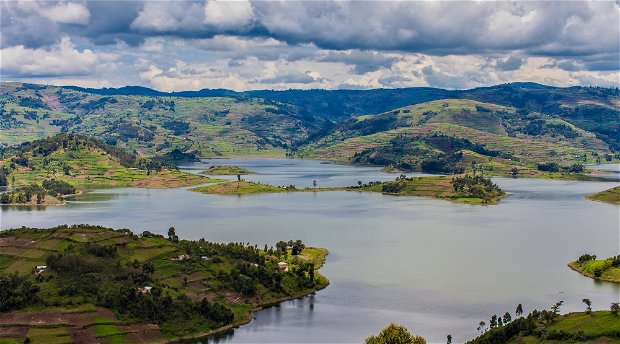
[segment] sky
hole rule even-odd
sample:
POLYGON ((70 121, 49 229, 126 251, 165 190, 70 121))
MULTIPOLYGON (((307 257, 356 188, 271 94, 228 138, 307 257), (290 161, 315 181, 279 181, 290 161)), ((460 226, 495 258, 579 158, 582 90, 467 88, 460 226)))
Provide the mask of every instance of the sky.
POLYGON ((359 89, 427 86, 454 89, 472 88, 510 82, 528 81, 559 86, 585 85, 616 87, 620 84, 620 7, 617 1, 242 1, 12 1, 0 0, 0 80, 91 87, 118 87, 128 85, 140 85, 164 91, 197 90, 205 88, 225 88, 239 91, 257 89, 359 89))

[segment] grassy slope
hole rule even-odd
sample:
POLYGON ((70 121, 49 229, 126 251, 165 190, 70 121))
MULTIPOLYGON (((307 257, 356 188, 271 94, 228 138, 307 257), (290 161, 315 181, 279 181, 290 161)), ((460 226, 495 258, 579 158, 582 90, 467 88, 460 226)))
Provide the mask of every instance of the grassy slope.
POLYGON ((60 132, 62 127, 69 132, 75 132, 108 140, 116 140, 119 147, 135 150, 146 155, 162 154, 174 148, 199 151, 201 156, 209 157, 230 156, 283 156, 287 145, 294 141, 302 140, 329 122, 325 120, 308 118, 300 115, 294 106, 254 98, 242 99, 216 97, 198 98, 128 96, 114 96, 108 97, 50 86, 31 86, 18 83, 1 83, 0 88, 0 109, 12 120, 0 128, 0 142, 4 144, 15 144, 40 138, 60 132), (44 104, 43 108, 21 102, 27 97, 39 98, 44 104), (37 118, 24 115, 28 112, 35 113, 37 118))
MULTIPOLYGON (((591 343, 620 343, 620 338, 612 338, 605 335, 617 331, 620 327, 620 316, 611 315, 609 311, 596 311, 589 314, 582 312, 578 312, 566 314, 561 316, 550 325, 542 328, 547 331, 560 331, 575 335, 581 332, 588 337, 599 338, 588 342, 591 343)), ((509 343, 519 344, 540 343, 564 343, 567 341, 549 340, 545 340, 533 335, 528 336, 519 336, 511 339, 509 343)))
POLYGON ((576 261, 569 264, 570 268, 588 277, 595 279, 618 283, 620 283, 620 267, 611 267, 612 259, 606 259, 604 260, 597 260, 582 262, 576 261), (596 269, 601 269, 602 273, 600 277, 596 277, 595 272, 596 269))
POLYGON ((614 204, 620 204, 620 186, 605 190, 595 194, 587 196, 586 198, 590 200, 604 202, 614 204))
MULTIPOLYGON (((55 230, 37 231, 22 230, 0 238, 0 273, 15 273, 33 276, 32 281, 40 287, 39 296, 46 301, 47 306, 38 304, 16 312, 0 314, 0 343, 16 336, 2 331, 11 328, 29 329, 17 336, 22 343, 25 334, 31 337, 32 343, 72 342, 66 331, 79 331, 82 335, 91 334, 101 340, 113 339, 119 343, 131 343, 137 340, 131 333, 137 330, 142 332, 142 340, 162 342, 180 336, 175 331, 177 325, 173 322, 159 325, 138 323, 93 304, 95 300, 77 296, 59 296, 53 279, 49 282, 35 282, 32 271, 36 265, 45 265, 45 256, 61 251, 71 244, 93 242, 104 245, 117 245, 119 260, 123 266, 137 259, 141 262, 151 261, 155 266, 154 281, 152 285, 156 285, 173 297, 183 293, 194 299, 206 296, 224 303, 232 309, 235 315, 234 326, 250 321, 252 311, 286 300, 303 296, 328 286, 329 281, 317 271, 315 277, 316 286, 312 288, 293 288, 283 280, 284 292, 276 293, 259 286, 259 295, 249 300, 230 290, 222 289, 217 277, 220 272, 229 273, 237 261, 227 256, 220 256, 220 262, 198 260, 191 264, 172 262, 171 258, 185 252, 179 245, 162 238, 146 238, 134 237, 105 228, 60 228, 55 230), (189 283, 184 286, 182 277, 187 277, 189 283), (38 321, 30 322, 31 316, 38 321)), ((314 263, 316 271, 323 265, 328 251, 322 248, 308 247, 301 252, 298 258, 314 263)), ((188 338, 217 330, 206 325, 184 334, 188 338)), ((289 255, 286 260, 291 267, 293 257, 289 255)), ((49 270, 43 274, 54 274, 49 270)))
MULTIPOLYGON (((577 162, 592 162, 596 160, 595 156, 601 156, 610 152, 605 143, 597 139, 593 134, 580 129, 560 119, 552 119, 535 114, 529 121, 538 120, 550 125, 564 125, 580 136, 569 138, 555 134, 531 136, 523 132, 527 123, 522 119, 523 115, 517 114, 515 109, 477 101, 460 99, 458 100, 440 100, 423 103, 372 116, 362 116, 343 124, 331 134, 300 150, 298 156, 306 158, 333 159, 349 163, 355 154, 370 149, 379 149, 393 145, 393 140, 411 137, 411 143, 429 154, 446 151, 444 147, 429 146, 423 139, 435 134, 441 134, 466 139, 487 149, 507 153, 519 159, 519 162, 495 157, 481 156, 479 160, 490 168, 501 167, 498 174, 504 174, 513 166, 518 166, 522 169, 535 170, 535 162, 555 161, 566 164, 577 162), (477 107, 481 107, 491 111, 479 111, 477 107)), ((414 164, 420 162, 420 156, 405 156, 401 160, 410 161, 414 164)))
POLYGON ((238 166, 226 165, 218 165, 216 166, 212 166, 208 169, 202 172, 203 174, 210 175, 242 175, 255 174, 257 173, 238 166))
POLYGON ((303 192, 326 191, 342 190, 346 188, 339 187, 327 188, 289 188, 285 187, 246 181, 228 181, 199 187, 188 190, 201 193, 223 195, 242 195, 266 193, 291 192, 303 192))
MULTIPOLYGON (((460 194, 454 191, 451 181, 452 177, 447 177, 441 176, 439 177, 421 177, 413 178, 413 181, 401 181, 406 184, 403 189, 393 195, 406 196, 411 196, 430 197, 448 200, 462 203, 473 204, 497 204, 501 198, 505 197, 505 194, 499 195, 495 195, 492 199, 485 203, 481 198, 464 197, 460 194)), ((382 192, 382 188, 385 183, 378 183, 370 186, 358 188, 351 188, 351 190, 356 190, 376 192, 382 192)))

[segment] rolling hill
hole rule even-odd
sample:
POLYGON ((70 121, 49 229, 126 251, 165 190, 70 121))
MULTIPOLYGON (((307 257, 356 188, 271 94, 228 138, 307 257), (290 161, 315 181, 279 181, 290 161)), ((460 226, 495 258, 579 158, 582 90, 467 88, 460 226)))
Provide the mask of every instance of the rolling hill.
POLYGON ((469 90, 445 90, 433 88, 381 89, 373 90, 320 90, 254 91, 206 90, 166 93, 142 87, 126 87, 115 89, 91 89, 2 82, 0 86, 0 144, 13 145, 59 133, 77 133, 99 138, 108 144, 147 156, 160 156, 168 158, 268 156, 290 156, 336 160, 354 163, 398 166, 402 169, 419 169, 425 160, 440 161, 439 166, 427 165, 427 170, 444 171, 486 161, 489 168, 506 171, 517 165, 526 172, 540 163, 553 162, 568 164, 603 161, 617 157, 620 150, 620 97, 617 89, 579 87, 561 88, 529 83, 516 83, 469 90))
POLYGON ((183 186, 197 184, 211 180, 208 178, 179 171, 175 166, 138 156, 89 137, 70 134, 59 134, 52 137, 25 143, 3 150, 0 162, 0 187, 10 187, 8 192, 1 195, 0 204, 58 204, 64 195, 76 193, 77 189, 88 185, 99 186, 130 186, 155 188, 183 186))
POLYGON ((508 173, 514 165, 525 171, 536 168, 537 163, 552 161, 564 165, 611 158, 613 153, 605 142, 595 135, 561 119, 510 107, 464 99, 444 99, 413 105, 376 115, 356 117, 341 123, 328 135, 304 147, 297 152, 298 156, 308 158, 329 158, 347 162, 378 165, 388 165, 404 170, 422 170, 432 172, 462 172, 470 168, 473 163, 491 170, 508 173))

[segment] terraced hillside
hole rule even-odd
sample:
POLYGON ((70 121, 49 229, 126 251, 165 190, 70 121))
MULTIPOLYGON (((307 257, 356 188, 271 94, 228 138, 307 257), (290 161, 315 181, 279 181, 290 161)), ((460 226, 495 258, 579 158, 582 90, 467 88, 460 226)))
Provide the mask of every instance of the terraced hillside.
POLYGON ((118 148, 110 146, 90 137, 75 135, 59 134, 52 137, 22 144, 16 147, 5 149, 0 158, 0 186, 9 186, 9 191, 1 195, 0 204, 56 204, 64 195, 76 193, 78 189, 87 185, 102 186, 131 186, 156 188, 185 186, 211 181, 209 178, 179 171, 175 166, 146 158, 142 158, 118 148))
POLYGON ((0 89, 0 144, 9 145, 42 138, 61 132, 82 134, 97 137, 110 144, 147 155, 162 155, 176 148, 184 152, 196 151, 198 155, 207 157, 257 155, 283 156, 287 149, 330 127, 331 122, 302 113, 296 106, 255 98, 208 97, 194 98, 129 95, 104 96, 60 87, 13 83, 2 83, 0 89))
POLYGON ((486 169, 508 173, 517 165, 522 173, 536 169, 536 164, 543 162, 556 162, 563 165, 612 159, 614 155, 607 144, 595 135, 561 119, 508 107, 464 99, 443 99, 409 106, 377 115, 362 116, 343 122, 330 134, 299 150, 296 155, 306 158, 334 158, 340 161, 365 164, 388 165, 405 170, 422 170, 434 172, 462 172, 471 168, 473 163, 486 169))
POLYGON ((92 225, 64 226, 45 229, 23 228, 0 232, 0 337, 0 343, 157 343, 176 342, 182 338, 193 338, 228 329, 250 320, 252 311, 264 306, 305 295, 327 286, 328 280, 318 273, 327 253, 326 249, 306 247, 301 241, 279 242, 275 248, 259 248, 240 243, 220 244, 203 240, 195 241, 180 240, 172 227, 167 238, 146 231, 138 235, 127 229, 116 230, 92 225))

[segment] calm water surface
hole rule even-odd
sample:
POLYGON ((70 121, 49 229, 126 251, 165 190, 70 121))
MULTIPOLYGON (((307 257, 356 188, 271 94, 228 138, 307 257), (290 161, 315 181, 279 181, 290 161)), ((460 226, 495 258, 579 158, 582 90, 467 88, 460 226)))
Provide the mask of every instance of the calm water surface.
MULTIPOLYGON (((587 279, 566 267, 566 263, 587 252, 603 256, 618 255, 620 244, 619 223, 620 207, 583 200, 584 196, 620 184, 616 183, 555 181, 498 178, 494 180, 511 195, 496 206, 472 206, 432 199, 352 192, 286 193, 236 197, 198 194, 181 189, 155 190, 127 188, 92 191, 71 201, 68 205, 37 210, 14 207, 2 207, 0 227, 4 229, 23 225, 44 227, 67 223, 87 223, 131 228, 136 232, 148 230, 164 234, 171 225, 185 238, 227 242, 236 241, 273 244, 279 240, 300 239, 310 245, 325 247, 330 250, 326 266, 321 270, 331 281, 331 285, 313 296, 293 301, 256 313, 253 322, 213 341, 225 343, 320 342, 359 342, 392 322, 403 323, 414 333, 425 337, 431 342, 445 342, 446 335, 452 334, 456 343, 475 337, 478 322, 514 309, 521 302, 527 312, 547 307, 559 300, 565 300, 563 311, 583 310, 582 298, 591 298, 594 308, 601 309, 620 299, 620 286, 587 279)), ((279 185, 311 186, 314 179, 321 186, 353 185, 358 181, 387 180, 396 177, 373 168, 352 167, 309 161, 268 159, 207 160, 183 168, 197 173, 212 164, 235 164, 261 173, 244 178, 279 185)))

